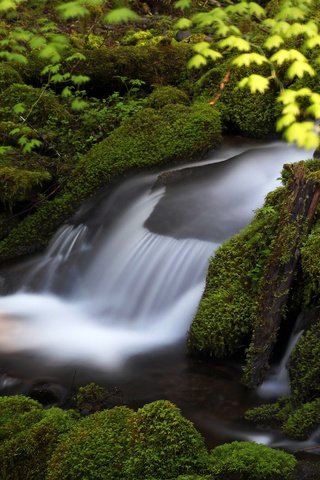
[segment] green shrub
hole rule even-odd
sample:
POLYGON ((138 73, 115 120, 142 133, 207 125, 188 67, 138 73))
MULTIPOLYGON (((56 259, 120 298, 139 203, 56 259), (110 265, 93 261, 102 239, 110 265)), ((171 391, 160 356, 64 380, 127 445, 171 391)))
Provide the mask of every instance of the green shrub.
POLYGON ((11 85, 16 83, 19 84, 23 83, 22 79, 19 73, 10 65, 3 62, 1 62, 0 65, 0 92, 11 86, 11 85))
POLYGON ((126 465, 126 476, 127 480, 146 479, 168 480, 175 479, 179 474, 198 473, 206 471, 207 457, 208 456, 203 439, 191 422, 184 418, 177 407, 168 401, 161 400, 146 405, 138 411, 132 420, 131 447, 131 453, 126 465))
POLYGON ((44 202, 36 213, 28 217, 0 243, 0 259, 9 258, 34 251, 46 245, 50 237, 62 222, 66 220, 83 201, 113 180, 120 177, 129 171, 163 165, 170 162, 187 161, 217 146, 221 140, 221 125, 218 111, 206 104, 197 104, 191 107, 187 107, 183 105, 168 105, 159 112, 152 109, 145 109, 139 112, 81 158, 70 179, 60 196, 51 201, 44 202))
POLYGON ((270 252, 269 248, 274 236, 278 219, 278 210, 282 200, 283 190, 279 190, 277 193, 269 196, 264 207, 256 215, 252 222, 239 233, 223 244, 216 252, 210 262, 206 282, 206 287, 190 329, 188 340, 188 347, 190 351, 216 357, 223 357, 234 353, 248 344, 255 317, 256 297, 258 285, 262 274, 263 267, 270 252))
POLYGON ((232 443, 219 446, 214 449, 210 456, 211 471, 214 475, 214 480, 226 480, 230 479, 245 480, 287 480, 292 479, 297 462, 293 455, 261 445, 251 442, 232 442, 232 443))
POLYGON ((310 304, 318 303, 320 299, 320 261, 318 253, 320 248, 320 223, 318 222, 306 239, 306 241, 301 249, 301 253, 303 276, 305 298, 305 302, 310 304))
POLYGON ((283 426, 283 430, 287 436, 300 440, 306 440, 310 435, 320 424, 320 398, 319 398, 311 402, 305 404, 299 408, 291 415, 289 417, 283 426))
POLYGON ((317 397, 320 397, 320 364, 319 360, 320 356, 320 321, 318 320, 303 334, 291 355, 289 365, 289 373, 293 398, 299 403, 305 403, 317 397))
POLYGON ((44 480, 48 461, 62 434, 66 433, 69 429, 73 427, 77 419, 73 412, 65 411, 58 408, 52 408, 44 412, 43 418, 26 429, 15 435, 9 438, 0 445, 0 466, 1 478, 8 480, 44 480))
POLYGON ((35 423, 36 423, 42 419, 44 415, 44 411, 42 405, 36 401, 27 397, 16 395, 18 396, 6 397, 0 397, 0 442, 10 438, 18 433, 28 429, 35 423))
POLYGON ((179 104, 188 105, 190 102, 188 96, 182 91, 175 87, 169 86, 161 87, 156 89, 148 96, 146 105, 151 108, 160 109, 166 105, 171 104, 179 104))
POLYGON ((90 384, 80 387, 74 399, 76 408, 82 413, 92 413, 110 407, 110 403, 119 400, 120 392, 118 388, 107 389, 94 383, 90 383, 90 384))

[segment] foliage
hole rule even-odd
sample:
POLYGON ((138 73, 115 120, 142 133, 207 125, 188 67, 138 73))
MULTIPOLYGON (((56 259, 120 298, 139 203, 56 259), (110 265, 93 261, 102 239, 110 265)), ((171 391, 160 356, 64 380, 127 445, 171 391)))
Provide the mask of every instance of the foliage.
POLYGON ((43 412, 43 418, 26 429, 15 435, 10 437, 0 445, 0 470, 2 478, 10 480, 18 480, 22 479, 29 480, 42 480, 44 477, 48 461, 56 445, 59 441, 61 435, 65 433, 74 426, 77 419, 73 412, 68 411, 64 411, 58 408, 52 408, 43 412))
MULTIPOLYGON (((207 41, 196 44, 193 48, 195 53, 189 63, 189 67, 200 68, 208 65, 233 51, 238 55, 231 62, 235 67, 267 65, 269 70, 268 74, 252 73, 239 81, 239 88, 249 88, 252 93, 258 92, 263 93, 275 82, 279 87, 278 101, 282 104, 282 115, 277 124, 277 129, 284 132, 285 138, 290 142, 296 141, 298 145, 308 148, 318 147, 319 142, 314 122, 320 118, 320 96, 309 89, 301 89, 296 91, 287 87, 287 83, 296 78, 301 78, 307 75, 314 76, 316 72, 308 59, 309 52, 320 45, 320 37, 316 21, 309 18, 313 3, 312 0, 284 0, 279 3, 279 8, 272 17, 267 17, 268 11, 255 2, 242 1, 225 6, 218 6, 207 12, 197 13, 190 18, 184 18, 179 20, 176 28, 189 28, 193 25, 199 28, 214 30, 215 40, 214 45, 207 41), (255 42, 256 31, 255 24, 266 33, 263 44, 255 42), (293 40, 299 41, 299 49, 290 47, 293 40), (307 108, 302 104, 307 100, 307 108)), ((176 3, 176 7, 185 10, 191 6, 191 2, 187 0, 181 0, 176 3)))
POLYGON ((232 443, 219 446, 214 449, 211 454, 211 471, 214 475, 214 480, 226 480, 230 477, 239 480, 288 480, 292 479, 297 462, 293 455, 261 445, 256 444, 252 442, 232 442, 232 443))
POLYGON ((308 304, 313 304, 319 302, 320 280, 320 262, 318 258, 318 254, 320 246, 320 226, 319 221, 307 239, 301 250, 302 264, 302 268, 304 277, 305 301, 308 304))
POLYGON ((252 222, 239 233, 223 244, 217 251, 210 261, 205 290, 196 315, 189 331, 188 346, 191 351, 216 357, 221 357, 232 354, 245 347, 248 343, 250 334, 252 330, 255 312, 255 298, 264 265, 270 252, 269 247, 273 239, 278 217, 277 213, 281 204, 283 191, 279 190, 276 195, 267 198, 265 207, 258 211, 252 222))
POLYGON ((80 387, 74 399, 75 406, 81 413, 86 414, 93 413, 109 407, 113 400, 119 399, 119 389, 115 387, 108 389, 98 385, 94 383, 91 383, 84 386, 80 387))
POLYGON ((307 439, 310 435, 320 424, 320 398, 303 405, 299 408, 295 410, 293 414, 287 419, 283 426, 283 430, 288 437, 294 438, 299 440, 303 440, 307 439))

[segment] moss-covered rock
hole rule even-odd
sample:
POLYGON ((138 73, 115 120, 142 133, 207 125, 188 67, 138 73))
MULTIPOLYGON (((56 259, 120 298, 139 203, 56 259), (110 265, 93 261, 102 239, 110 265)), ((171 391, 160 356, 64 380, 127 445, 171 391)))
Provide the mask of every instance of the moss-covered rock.
POLYGON ((215 480, 230 480, 234 479, 241 480, 290 480, 294 478, 294 473, 297 463, 293 455, 287 453, 279 450, 275 450, 268 447, 251 442, 232 442, 232 443, 219 446, 214 449, 211 454, 211 470, 214 475, 215 480))
POLYGON ((320 222, 314 228, 301 249, 302 269, 303 269, 305 302, 308 304, 319 304, 320 300, 320 261, 319 257, 320 245, 320 222))
POLYGON ((289 398, 283 398, 278 401, 272 404, 265 404, 248 410, 245 414, 245 419, 250 422, 254 423, 260 427, 264 428, 268 428, 272 427, 275 428, 279 428, 288 418, 293 411, 293 407, 289 398))
POLYGON ((32 201, 39 189, 51 179, 50 173, 45 171, 31 171, 9 167, 0 167, 0 202, 6 207, 11 209, 17 202, 32 201))
POLYGON ((311 402, 306 403, 296 410, 286 421, 283 426, 283 430, 288 437, 294 438, 299 440, 303 440, 307 439, 310 435, 320 424, 320 398, 319 398, 311 402))
POLYGON ((160 87, 156 89, 148 96, 146 105, 151 108, 160 109, 166 105, 171 104, 178 104, 189 105, 190 101, 187 95, 176 87, 168 86, 163 86, 165 87, 160 87))
POLYGON ((13 84, 19 84, 23 83, 22 79, 19 73, 9 64, 3 62, 1 63, 0 64, 0 92, 6 89, 12 85, 13 84))
POLYGON ((44 412, 42 405, 36 401, 24 396, 17 395, 12 397, 0 397, 0 442, 11 438, 21 432, 28 429, 43 418, 44 412))
POLYGON ((265 206, 257 212, 255 217, 251 223, 239 233, 223 244, 210 261, 205 290, 196 315, 189 331, 188 346, 190 351, 217 357, 221 357, 233 354, 248 345, 255 315, 257 289, 265 262, 270 252, 269 247, 272 241, 277 223, 279 206, 282 200, 283 190, 279 188, 277 192, 267 198, 265 206))
POLYGON ((72 428, 77 420, 77 416, 72 412, 68 411, 64 411, 58 408, 52 408, 43 412, 43 418, 26 429, 8 439, 0 444, 0 469, 2 478, 9 480, 19 480, 21 479, 44 480, 48 461, 60 438, 60 435, 64 434, 71 428, 72 428))
POLYGON ((85 478, 89 480, 101 479, 108 480, 126 480, 149 479, 166 480, 175 479, 180 473, 197 472, 206 468, 207 454, 202 437, 194 428, 190 422, 181 416, 180 412, 172 403, 165 401, 158 401, 145 406, 136 413, 125 407, 118 407, 94 414, 79 422, 76 427, 67 434, 58 446, 49 463, 48 480, 79 480, 85 478))
POLYGON ((304 333, 291 354, 289 365, 289 371, 292 393, 293 397, 297 403, 302 403, 307 402, 317 397, 320 397, 320 364, 319 360, 320 356, 320 321, 318 320, 304 333))
MULTIPOLYGON (((274 136, 276 119, 279 113, 279 108, 275 100, 277 95, 277 89, 271 87, 266 93, 262 94, 257 91, 253 96, 249 89, 241 89, 237 88, 239 81, 244 77, 254 73, 247 69, 235 69, 226 61, 222 64, 211 69, 196 83, 195 90, 195 94, 201 96, 205 95, 216 100, 218 105, 223 113, 223 123, 230 133, 230 131, 257 138, 274 136), (221 94, 220 98, 216 99, 217 94, 221 94), (225 86, 221 89, 222 84, 225 86)), ((262 69, 261 74, 268 73, 262 69)))
POLYGON ((208 456, 202 437, 195 429, 191 422, 184 418, 177 407, 170 402, 162 400, 148 404, 138 410, 132 421, 132 434, 131 453, 126 465, 126 476, 127 480, 146 479, 168 480, 175 479, 179 474, 198 473, 206 471, 208 456))
POLYGON ((191 107, 180 105, 168 105, 159 112, 152 109, 145 109, 135 115, 125 124, 116 130, 106 139, 96 146, 80 160, 62 194, 51 201, 45 202, 34 215, 27 217, 5 240, 0 243, 0 259, 8 258, 34 251, 44 246, 59 225, 71 215, 82 202, 103 187, 132 170, 154 167, 181 160, 185 161, 203 153, 219 144, 221 140, 221 126, 219 112, 206 104, 197 104, 191 107))

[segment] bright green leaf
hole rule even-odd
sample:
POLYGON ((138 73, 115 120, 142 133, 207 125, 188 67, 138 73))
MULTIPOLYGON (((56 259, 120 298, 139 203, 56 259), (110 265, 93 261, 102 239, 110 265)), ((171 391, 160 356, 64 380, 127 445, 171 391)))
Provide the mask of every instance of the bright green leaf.
POLYGON ((292 79, 295 77, 302 78, 305 74, 309 74, 310 76, 314 76, 316 73, 314 69, 307 63, 302 61, 294 61, 289 68, 288 67, 287 74, 288 78, 292 79))
POLYGON ((188 68, 199 68, 207 64, 207 60, 200 54, 196 54, 189 60, 188 64, 188 68))
POLYGON ((105 21, 108 23, 112 24, 123 23, 131 21, 135 21, 139 19, 139 16, 134 12, 131 9, 124 7, 120 8, 117 8, 110 11, 105 17, 105 21))
POLYGON ((76 1, 72 1, 59 5, 57 9, 61 16, 64 20, 67 20, 71 18, 80 18, 88 15, 89 14, 89 10, 81 5, 80 2, 76 1))

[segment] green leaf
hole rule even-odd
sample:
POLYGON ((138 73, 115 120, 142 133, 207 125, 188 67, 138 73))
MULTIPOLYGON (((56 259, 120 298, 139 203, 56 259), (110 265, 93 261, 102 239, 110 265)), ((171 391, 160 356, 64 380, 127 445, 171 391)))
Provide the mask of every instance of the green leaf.
POLYGON ((305 46, 309 49, 312 49, 318 46, 320 46, 320 35, 315 35, 314 37, 310 38, 305 42, 305 46))
POLYGON ((257 74, 253 74, 248 77, 246 77, 239 82, 238 87, 243 88, 248 87, 252 93, 258 92, 263 93, 269 88, 269 79, 257 74))
POLYGON ((90 77, 83 75, 73 75, 71 78, 72 82, 76 85, 78 85, 78 86, 88 82, 90 79, 90 77))
POLYGON ((233 64, 239 67, 245 66, 249 66, 250 64, 255 63, 258 65, 262 65, 264 62, 268 62, 267 58, 265 56, 255 53, 248 53, 246 54, 242 54, 235 58, 232 63, 233 64))
POLYGON ((207 64, 207 60, 200 54, 196 54, 189 60, 188 64, 188 68, 199 68, 207 64))
POLYGON ((117 8, 110 11, 104 18, 106 22, 112 24, 123 23, 131 21, 135 21, 139 19, 139 16, 134 12, 130 9, 125 7, 120 7, 122 8, 117 8))
MULTIPOLYGON (((33 149, 41 146, 42 144, 42 142, 40 140, 36 139, 31 139, 31 140, 25 143, 24 142, 23 150, 22 148, 23 153, 30 153, 33 149)), ((19 144, 20 142, 20 138, 18 142, 19 144)), ((23 145, 22 141, 21 144, 23 145)))
POLYGON ((185 30, 189 29, 192 25, 192 21, 189 19, 185 18, 181 18, 175 25, 175 28, 178 30, 185 30))
POLYGON ((289 113, 280 117, 276 124, 276 127, 277 131, 280 131, 288 127, 296 121, 296 115, 293 114, 293 113, 289 113))
POLYGON ((265 9, 258 4, 254 2, 250 2, 249 5, 249 13, 251 16, 255 16, 259 18, 265 17, 266 13, 265 14, 265 9))
POLYGON ((26 109, 24 104, 23 103, 19 103, 15 105, 14 105, 13 109, 14 113, 17 113, 15 114, 19 115, 24 113, 26 109))
POLYGON ((29 44, 32 49, 36 49, 42 47, 44 47, 46 44, 47 43, 45 38, 40 36, 35 36, 30 40, 29 44))
POLYGON ((265 41, 264 46, 269 50, 273 49, 274 48, 279 48, 279 47, 283 42, 284 44, 284 39, 279 35, 272 35, 265 41))
POLYGON ((81 99, 77 98, 76 98, 72 101, 71 106, 71 108, 76 111, 80 111, 86 108, 88 104, 87 103, 87 102, 81 99))
POLYGON ((73 95, 73 93, 71 87, 68 86, 64 88, 61 93, 61 96, 64 98, 72 97, 73 95))
POLYGON ((295 77, 302 78, 305 74, 309 74, 311 76, 315 76, 316 72, 315 71, 308 63, 301 61, 294 61, 289 68, 288 67, 287 74, 288 78, 292 79, 295 77))
POLYGON ((80 18, 86 16, 90 13, 88 9, 84 7, 77 1, 73 1, 58 5, 57 9, 61 16, 64 20, 67 20, 71 18, 80 18))
POLYGON ((75 60, 79 60, 82 61, 86 60, 86 56, 79 52, 76 53, 66 58, 67 63, 68 62, 71 62, 75 60))
POLYGON ((306 112, 310 114, 316 119, 320 119, 320 103, 316 104, 314 104, 309 106, 306 110, 306 112))
POLYGON ((292 143, 296 143, 299 147, 307 149, 311 149, 319 147, 319 137, 315 131, 313 122, 295 122, 287 128, 284 135, 288 142, 292 143))
POLYGON ((191 0, 178 0, 179 1, 175 2, 175 5, 174 5, 176 9, 185 10, 190 8, 191 6, 191 0))
POLYGON ((8 146, 0 146, 0 155, 4 155, 8 153, 12 150, 12 147, 8 146))
POLYGON ((271 61, 276 63, 281 66, 283 63, 288 62, 291 60, 291 56, 289 51, 284 49, 281 49, 271 56, 270 59, 271 61))
POLYGON ((282 8, 279 13, 275 18, 281 20, 303 20, 305 17, 305 13, 301 8, 297 7, 291 5, 290 7, 286 8, 282 8))
POLYGON ((246 40, 236 36, 232 35, 227 38, 219 42, 219 46, 222 48, 230 47, 228 48, 234 48, 240 51, 250 51, 251 47, 250 48, 250 43, 246 40))
POLYGON ((6 11, 10 10, 18 8, 17 7, 16 2, 12 0, 1 0, 0 3, 0 11, 6 11))

